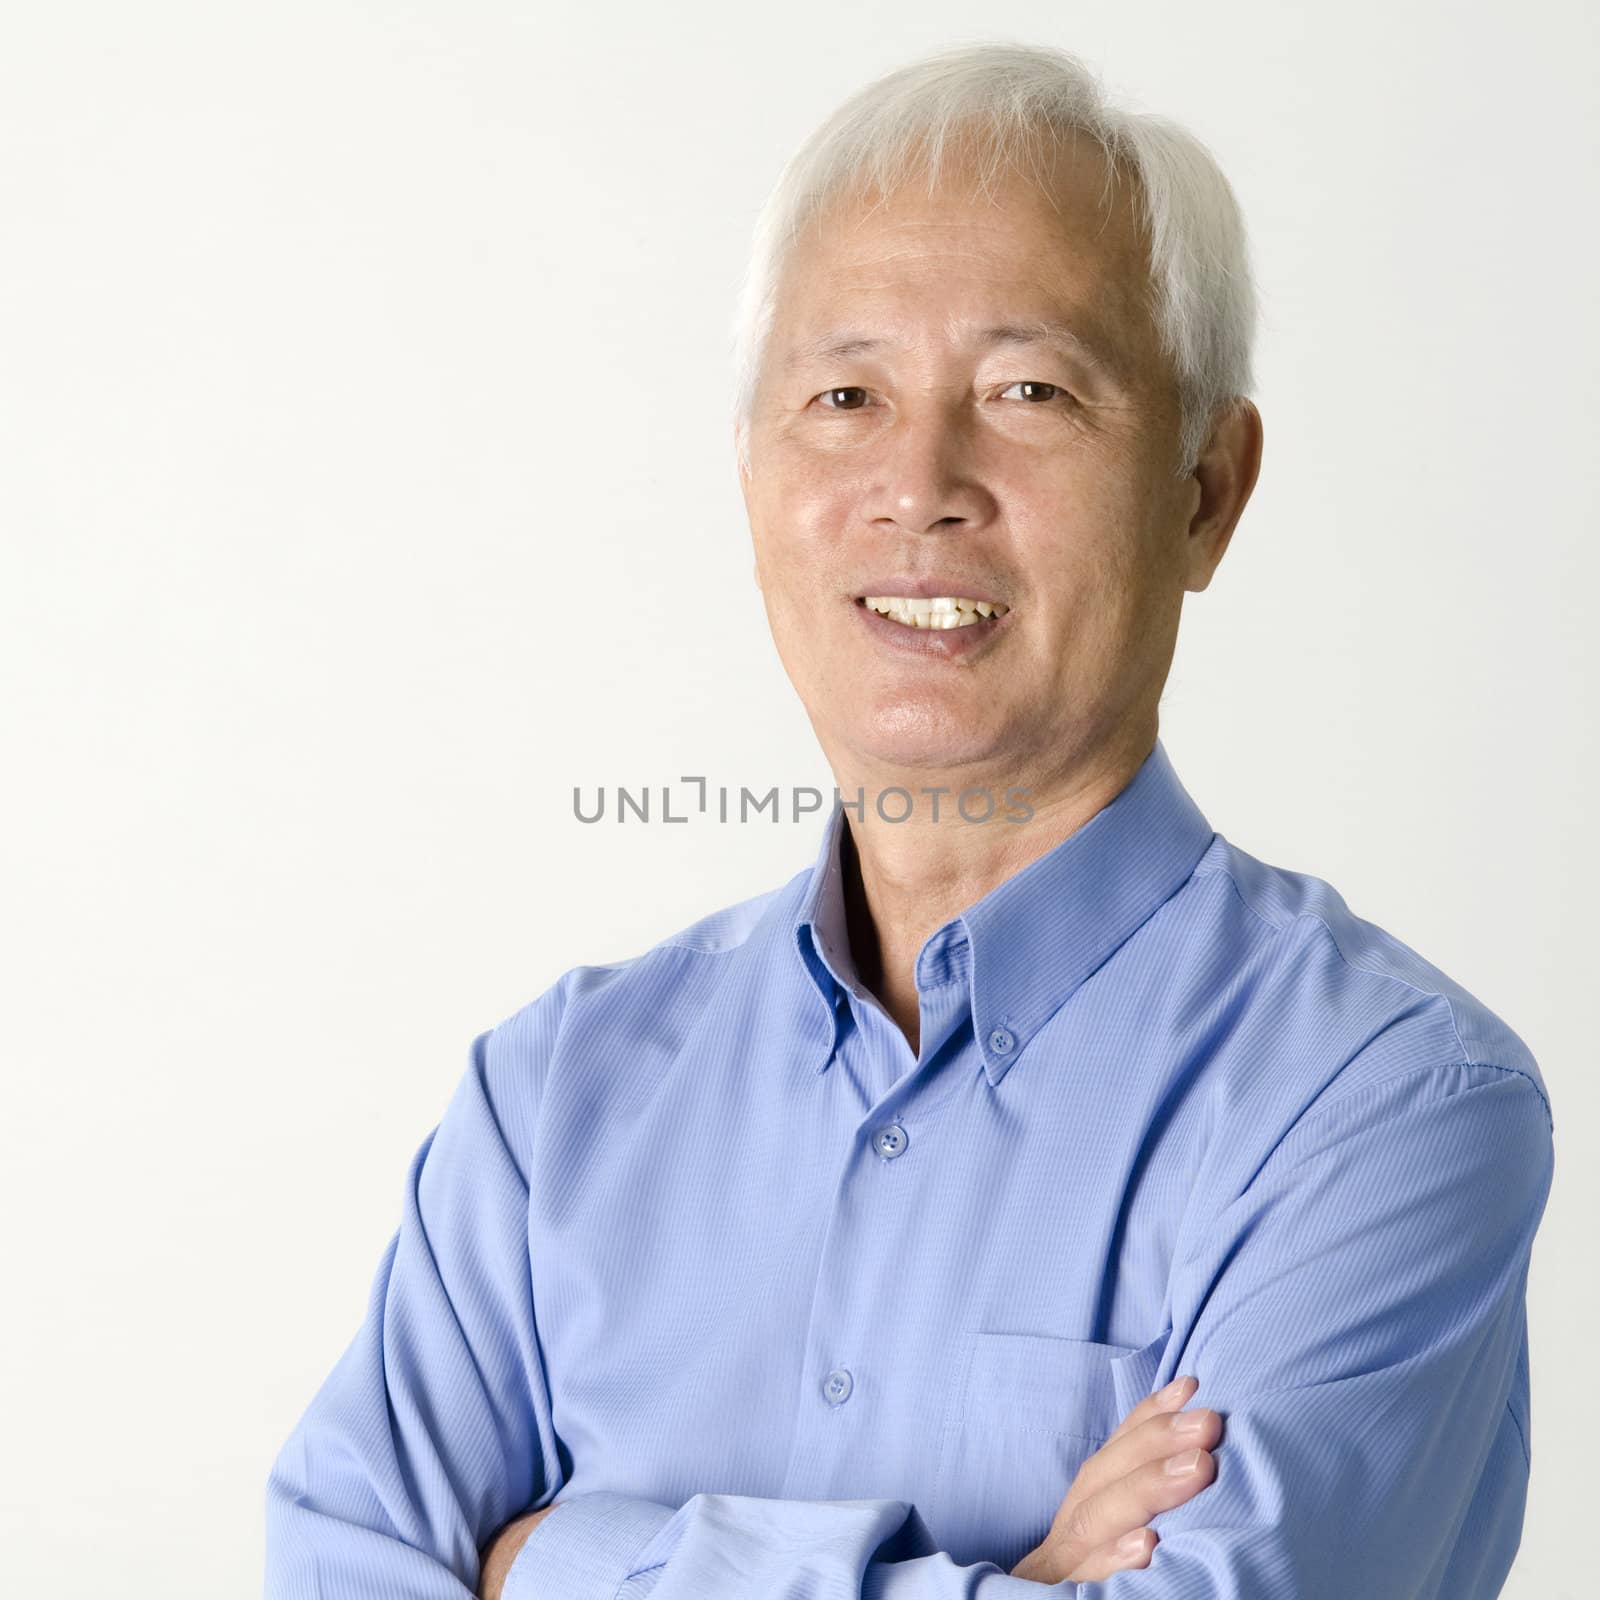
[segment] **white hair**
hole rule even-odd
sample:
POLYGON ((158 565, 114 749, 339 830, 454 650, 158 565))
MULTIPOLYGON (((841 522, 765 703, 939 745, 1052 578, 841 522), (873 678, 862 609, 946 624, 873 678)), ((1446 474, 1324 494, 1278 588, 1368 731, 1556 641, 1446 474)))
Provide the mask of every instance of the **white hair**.
POLYGON ((1209 149, 1174 121, 1113 105, 1095 74, 1077 57, 1055 48, 992 40, 943 49, 890 72, 853 94, 828 117, 789 160, 758 218, 733 330, 737 454, 748 471, 750 423, 785 260, 804 226, 839 196, 875 189, 884 197, 922 171, 933 193, 948 143, 980 157, 979 186, 986 195, 995 177, 1009 167, 1044 185, 1042 155, 1054 133, 1083 133, 1108 155, 1108 187, 1120 166, 1132 173, 1140 200, 1138 215, 1149 254, 1148 303, 1163 351, 1176 378, 1180 408, 1178 477, 1191 473, 1216 421, 1253 389, 1251 358, 1257 310, 1243 219, 1234 192, 1209 149))

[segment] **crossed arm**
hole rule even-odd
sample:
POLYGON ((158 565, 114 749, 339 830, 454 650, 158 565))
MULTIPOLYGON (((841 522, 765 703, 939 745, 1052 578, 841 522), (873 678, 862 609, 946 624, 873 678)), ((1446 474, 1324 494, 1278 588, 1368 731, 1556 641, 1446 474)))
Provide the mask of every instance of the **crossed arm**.
MULTIPOLYGON (((1548 1106, 1530 1078, 1504 1069, 1455 1064, 1408 1073, 1313 1109, 1171 1272, 1174 1331, 1155 1383, 1189 1372, 1227 1427, 1211 1485, 1151 1520, 1161 1539, 1143 1570, 1047 1586, 1076 1600, 1334 1600, 1496 1595, 1519 1537, 1528 1463, 1522 1417, 1508 1407, 1525 1353, 1524 1293, 1529 1256, 1554 1167, 1548 1106)), ((702 1493, 676 1508, 612 1493, 580 1494, 527 1513, 563 1481, 527 1293, 485 1295, 482 1262, 526 1255, 527 1176, 503 1138, 493 1035, 484 1035, 441 1123, 413 1158, 401 1226, 380 1267, 363 1327, 283 1448, 268 1483, 266 1598, 382 1590, 396 1600, 463 1600, 499 1581, 505 1600, 725 1600, 750 1594, 890 1600, 1023 1600, 1047 1587, 984 1562, 961 1567, 937 1547, 915 1507, 899 1501, 804 1502, 702 1493), (527 1548, 511 1549, 510 1529, 522 1526, 527 1548)))
MULTIPOLYGON (((1154 1515, 1179 1505, 1213 1481, 1216 1462, 1211 1452, 1221 1433, 1221 1419, 1210 1408, 1181 1409, 1195 1394, 1194 1378, 1185 1376, 1140 1401, 1078 1472, 1045 1539, 1011 1571, 1038 1584, 1104 1579, 1119 1570, 1135 1570, 1147 1566, 1156 1537, 1146 1524, 1154 1515)), ((485 1554, 479 1588, 482 1600, 502 1600, 505 1583, 518 1554, 540 1523, 560 1506, 552 1505, 518 1518, 501 1531, 485 1554)))

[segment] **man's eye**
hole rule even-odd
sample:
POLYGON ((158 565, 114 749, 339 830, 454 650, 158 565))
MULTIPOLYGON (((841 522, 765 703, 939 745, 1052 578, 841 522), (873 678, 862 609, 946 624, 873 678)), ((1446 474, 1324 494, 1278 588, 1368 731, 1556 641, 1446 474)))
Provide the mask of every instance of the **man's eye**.
POLYGON ((1028 392, 1023 395, 1024 400, 1034 403, 1045 403, 1058 398, 1065 399, 1071 398, 1067 392, 1059 386, 1045 382, 1031 381, 1021 381, 1009 386, 1005 394, 1010 389, 1020 389, 1028 392))
POLYGON ((819 397, 827 408, 843 410, 859 409, 865 400, 866 391, 859 387, 844 387, 824 391, 819 397), (855 400, 841 401, 839 397, 853 397, 861 397, 859 401, 855 400))

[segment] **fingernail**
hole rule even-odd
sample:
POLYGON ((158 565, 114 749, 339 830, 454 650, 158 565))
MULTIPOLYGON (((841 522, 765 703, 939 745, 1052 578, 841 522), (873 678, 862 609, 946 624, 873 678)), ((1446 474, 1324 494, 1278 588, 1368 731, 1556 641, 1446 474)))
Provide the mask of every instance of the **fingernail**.
POLYGON ((1145 1545, 1145 1532, 1141 1529, 1124 1535, 1118 1542, 1116 1549, 1119 1557, 1134 1558, 1144 1553, 1145 1545))
POLYGON ((1188 1375, 1181 1375, 1173 1380, 1162 1392, 1164 1399, 1174 1399, 1178 1397, 1188 1379, 1188 1375))
POLYGON ((1197 1449, 1169 1458, 1166 1462, 1166 1473, 1173 1475, 1182 1475, 1194 1472, 1198 1466, 1201 1452, 1197 1449))
POLYGON ((1205 1410, 1178 1413, 1172 1426, 1176 1433, 1183 1434, 1197 1433, 1203 1429, 1207 1419, 1205 1410))

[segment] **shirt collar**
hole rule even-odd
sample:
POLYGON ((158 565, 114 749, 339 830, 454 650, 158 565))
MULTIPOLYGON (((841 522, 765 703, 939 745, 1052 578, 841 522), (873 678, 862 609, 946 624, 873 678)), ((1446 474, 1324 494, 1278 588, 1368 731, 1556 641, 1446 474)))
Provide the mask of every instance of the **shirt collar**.
MULTIPOLYGON (((1186 882, 1215 834, 1178 778, 1160 738, 1122 791, 1075 832, 930 935, 918 956, 919 980, 937 966, 944 975, 969 967, 974 1031, 989 1083, 996 1086, 1053 1014, 1106 959, 1186 882)), ((844 808, 836 802, 794 916, 793 931, 800 957, 832 1010, 843 1004, 845 990, 859 993, 859 980, 849 951, 840 863, 844 808)))

